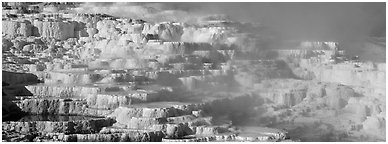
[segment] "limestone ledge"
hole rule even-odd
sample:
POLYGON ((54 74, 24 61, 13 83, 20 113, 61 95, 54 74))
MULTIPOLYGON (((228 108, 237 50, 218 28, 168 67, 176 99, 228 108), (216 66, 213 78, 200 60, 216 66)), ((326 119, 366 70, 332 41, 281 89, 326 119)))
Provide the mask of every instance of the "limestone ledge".
POLYGON ((59 122, 45 121, 20 122, 4 122, 2 123, 3 127, 2 129, 6 131, 15 131, 23 133, 37 132, 48 133, 63 133, 67 134, 82 133, 93 133, 97 132, 103 127, 112 125, 114 122, 114 120, 109 118, 101 118, 97 119, 88 120, 72 121, 63 121, 59 122))

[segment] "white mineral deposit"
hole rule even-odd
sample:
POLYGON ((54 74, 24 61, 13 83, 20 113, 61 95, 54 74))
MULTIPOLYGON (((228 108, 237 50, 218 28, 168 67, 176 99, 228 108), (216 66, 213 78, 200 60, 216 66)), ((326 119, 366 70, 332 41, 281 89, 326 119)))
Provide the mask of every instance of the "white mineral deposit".
POLYGON ((226 142, 362 142, 386 142, 386 124, 385 3, 225 3, 194 3, 176 2, 172 3, 142 2, 131 3, 49 2, 2 2, 2 142, 9 142, 226 142))

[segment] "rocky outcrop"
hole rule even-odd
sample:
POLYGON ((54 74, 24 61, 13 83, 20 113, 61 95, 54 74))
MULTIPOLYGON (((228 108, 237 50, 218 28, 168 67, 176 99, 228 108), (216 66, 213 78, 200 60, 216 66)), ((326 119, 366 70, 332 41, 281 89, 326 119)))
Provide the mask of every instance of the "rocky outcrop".
POLYGON ((181 124, 167 124, 166 127, 166 138, 180 138, 184 136, 193 134, 193 132, 187 125, 181 124))
POLYGON ((48 133, 42 136, 35 138, 34 141, 52 141, 73 142, 160 142, 164 136, 163 132, 157 131, 153 132, 141 131, 129 131, 131 132, 123 133, 119 133, 105 134, 101 133, 93 134, 70 134, 70 135, 58 133, 48 133))
POLYGON ((19 102, 17 104, 21 109, 22 111, 27 112, 32 114, 47 115, 88 115, 85 113, 87 108, 84 102, 75 100, 65 99, 49 99, 39 98, 36 98, 32 99, 26 99, 19 102))
MULTIPOLYGON (((88 96, 86 101, 89 107, 94 108, 111 109, 115 109, 120 106, 128 106, 132 104, 132 97, 125 95, 103 95, 100 94, 96 95, 90 95, 88 96)), ((135 101, 134 99, 133 101, 135 101)))
MULTIPOLYGON (((128 41, 124 39, 123 40, 113 39, 105 39, 101 40, 86 44, 86 46, 90 48, 95 48, 100 50, 100 54, 99 54, 101 58, 128 58, 128 56, 132 56, 133 54, 133 49, 140 46, 130 42, 126 42, 128 41)), ((89 53, 84 53, 87 54, 89 53)))
POLYGON ((3 52, 8 51, 9 51, 11 46, 13 46, 13 44, 10 40, 3 38, 2 41, 2 50, 3 52))
POLYGON ((116 109, 110 116, 116 118, 118 122, 125 123, 127 123, 126 120, 129 120, 129 118, 136 117, 147 117, 151 118, 151 117, 155 118, 162 117, 169 117, 173 116, 178 115, 178 113, 176 109, 172 108, 134 108, 124 107, 120 107, 116 109))
MULTIPOLYGON (((200 19, 190 17, 189 23, 181 23, 177 18, 189 13, 174 10, 162 11, 150 8, 156 5, 148 5, 143 16, 147 21, 136 19, 115 17, 105 14, 87 14, 61 13, 68 10, 57 3, 42 3, 27 8, 43 7, 43 11, 57 11, 49 14, 7 14, 3 22, 3 70, 22 72, 21 74, 3 71, 3 81, 11 85, 3 86, 3 136, 5 141, 54 141, 79 142, 154 141, 253 141, 282 141, 287 139, 287 132, 279 129, 289 128, 296 137, 311 139, 342 140, 345 135, 367 136, 376 139, 385 139, 385 63, 364 63, 357 60, 348 61, 336 42, 288 42, 276 41, 276 37, 263 26, 249 23, 244 23, 231 20, 225 16, 211 16, 200 19), (160 19, 172 19, 179 22, 159 22, 160 19), (273 129, 253 126, 254 125, 277 127, 273 129), (31 115, 23 117, 15 117, 26 113, 31 115), (18 18, 26 21, 9 21, 18 18)), ((382 39, 368 46, 381 51, 385 46, 382 39)), ((23 9, 31 3, 14 3, 13 8, 23 9)), ((136 10, 143 10, 141 6, 131 6, 136 10)), ((98 8, 110 10, 111 6, 98 8)))
POLYGON ((206 135, 191 135, 187 136, 182 139, 163 138, 162 142, 223 142, 227 141, 232 142, 267 142, 282 141, 286 140, 287 132, 283 131, 278 131, 280 132, 273 132, 258 134, 255 136, 249 136, 242 134, 230 134, 226 133, 226 134, 206 135))
POLYGON ((99 36, 97 37, 103 37, 107 39, 118 39, 119 34, 121 30, 117 28, 116 27, 116 26, 119 22, 111 20, 102 20, 97 22, 96 27, 98 31, 97 35, 99 36))
POLYGON ((66 39, 74 37, 74 33, 75 25, 74 23, 66 22, 58 22, 40 21, 35 21, 33 22, 34 28, 35 26, 37 30, 33 33, 34 36, 47 37, 54 38, 60 40, 66 40, 66 39))
POLYGON ((183 28, 181 25, 173 23, 158 23, 160 24, 153 25, 153 26, 149 24, 145 24, 143 29, 142 34, 147 35, 149 34, 158 36, 158 39, 165 41, 180 41, 181 37, 181 36, 183 33, 183 28))
MULTIPOLYGON (((287 125, 304 125, 307 133, 307 131, 313 131, 313 129, 318 129, 318 131, 324 131, 328 133, 333 133, 333 131, 339 132, 346 132, 353 131, 370 138, 365 138, 364 140, 371 138, 372 139, 382 139, 383 134, 382 131, 385 127, 381 128, 377 128, 377 126, 382 124, 381 120, 383 119, 382 114, 385 113, 383 109, 385 108, 384 104, 379 102, 381 98, 379 95, 374 94, 370 95, 366 93, 359 93, 354 87, 333 83, 328 83, 309 81, 300 81, 293 80, 289 81, 283 80, 279 84, 275 79, 263 84, 265 90, 271 87, 277 87, 284 90, 287 87, 293 87, 293 89, 304 89, 305 93, 305 97, 295 105, 291 107, 291 110, 285 109, 290 107, 283 107, 277 103, 265 103, 270 106, 265 108, 268 111, 264 113, 265 117, 269 115, 273 116, 272 122, 275 121, 279 122, 282 121, 286 123, 292 123, 287 125), (319 126, 312 128, 311 126, 319 124, 324 125, 333 125, 334 127, 329 129, 324 126, 319 126), (379 134, 375 133, 372 134, 371 129, 375 131, 379 131, 379 134), (369 126, 364 127, 364 123, 369 126)), ((303 140, 310 139, 316 139, 312 137, 308 138, 304 137, 303 140)), ((259 121, 262 123, 269 120, 263 119, 259 121)), ((348 135, 348 138, 356 137, 358 136, 348 135)), ((262 113, 259 109, 257 113, 262 113)), ((291 134, 294 130, 290 130, 291 134)), ((333 139, 337 139, 334 136, 333 139)))
POLYGON ((134 117, 131 118, 126 121, 126 123, 125 128, 134 129, 148 129, 154 125, 163 124, 167 122, 166 118, 156 118, 142 117, 140 118, 134 117))
POLYGON ((18 22, 20 21, 2 21, 2 33, 7 35, 10 36, 22 36, 27 37, 33 35, 32 28, 33 30, 33 25, 28 21, 18 22))
POLYGON ((193 136, 188 136, 183 139, 169 139, 165 138, 161 141, 164 142, 220 142, 231 141, 235 140, 236 136, 236 134, 232 134, 230 135, 223 135, 205 136, 201 136, 197 137, 193 136))
POLYGON ((24 122, 3 122, 3 130, 10 131, 15 131, 23 133, 38 132, 36 131, 43 133, 62 133, 66 134, 83 133, 94 133, 99 131, 102 127, 111 126, 114 122, 114 120, 109 118, 103 118, 101 119, 84 120, 78 121, 68 121, 54 122, 46 121, 24 122))
POLYGON ((4 142, 32 142, 35 137, 39 135, 35 132, 25 134, 19 133, 21 132, 11 131, 4 131, 3 129, 2 140, 4 142))
POLYGON ((45 96, 60 97, 64 98, 69 97, 67 98, 74 97, 85 97, 88 95, 92 94, 96 94, 102 91, 102 88, 94 87, 88 86, 90 87, 82 86, 84 87, 74 86, 66 86, 52 85, 39 84, 35 85, 29 85, 25 87, 35 96, 45 96))
MULTIPOLYGON (((192 105, 177 105, 175 106, 173 105, 169 107, 168 105, 172 105, 171 104, 165 103, 168 106, 163 106, 163 102, 159 102, 160 104, 157 103, 149 104, 149 106, 145 105, 142 107, 132 106, 134 107, 120 107, 115 110, 110 116, 115 118, 119 124, 122 124, 128 126, 126 127, 134 128, 138 127, 139 128, 150 128, 154 125, 159 124, 163 124, 167 122, 168 121, 167 117, 172 117, 184 115, 191 114, 192 111, 197 110, 198 110, 200 106, 192 105), (156 105, 160 105, 162 107, 155 107, 156 105)), ((139 106, 141 105, 140 103, 139 106)))

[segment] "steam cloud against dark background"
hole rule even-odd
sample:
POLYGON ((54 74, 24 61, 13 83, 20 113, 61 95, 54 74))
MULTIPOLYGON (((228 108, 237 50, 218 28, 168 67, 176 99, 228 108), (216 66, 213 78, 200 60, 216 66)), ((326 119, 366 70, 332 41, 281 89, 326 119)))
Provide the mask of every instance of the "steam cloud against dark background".
POLYGON ((122 17, 133 17, 137 15, 144 18, 164 20, 172 20, 174 21, 191 18, 198 16, 213 14, 224 14, 229 16, 234 20, 245 22, 259 23, 268 27, 278 35, 278 38, 288 40, 305 40, 328 41, 336 41, 341 43, 343 48, 348 51, 353 50, 354 54, 360 53, 362 48, 362 41, 368 37, 385 37, 386 15, 386 8, 385 3, 372 2, 368 3, 352 3, 348 2, 338 3, 304 3, 300 2, 296 3, 266 3, 262 2, 258 3, 239 3, 235 2, 215 3, 196 3, 192 2, 190 3, 184 2, 180 3, 167 2, 163 3, 85 3, 82 12, 100 12, 122 17), (86 5, 91 7, 85 9, 86 5))
POLYGON ((268 26, 277 31, 281 32, 284 37, 295 39, 320 39, 318 40, 343 39, 344 37, 367 36, 385 36, 385 3, 175 3, 170 7, 182 10, 187 10, 196 13, 215 13, 226 14, 237 20, 251 22, 256 22, 268 26))

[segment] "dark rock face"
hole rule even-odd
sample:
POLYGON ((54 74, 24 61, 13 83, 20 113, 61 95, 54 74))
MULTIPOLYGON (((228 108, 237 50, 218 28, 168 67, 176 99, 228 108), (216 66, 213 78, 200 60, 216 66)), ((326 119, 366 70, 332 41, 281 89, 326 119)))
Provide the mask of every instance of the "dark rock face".
POLYGON ((8 121, 17 120, 24 116, 25 115, 19 107, 14 103, 10 101, 3 100, 2 103, 2 117, 3 121, 8 121))
POLYGON ((16 73, 4 71, 2 73, 2 78, 3 82, 4 82, 10 85, 27 84, 31 84, 38 83, 39 81, 37 76, 33 74, 29 73, 16 73))
POLYGON ((11 100, 5 92, 4 86, 5 87, 11 85, 6 82, 3 81, 2 84, 2 117, 3 121, 16 120, 20 118, 26 114, 13 102, 11 100))

